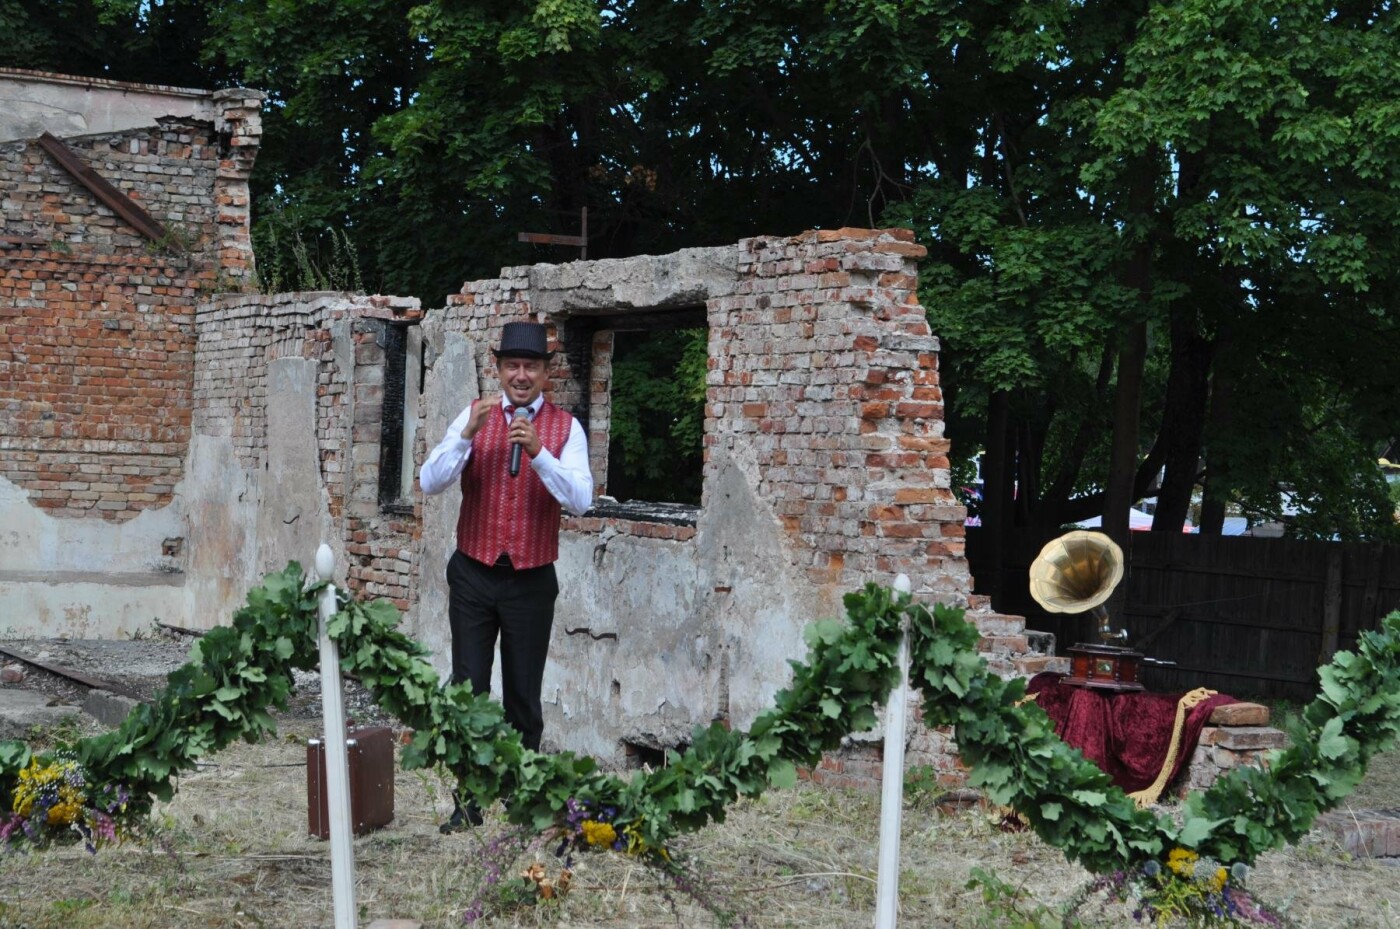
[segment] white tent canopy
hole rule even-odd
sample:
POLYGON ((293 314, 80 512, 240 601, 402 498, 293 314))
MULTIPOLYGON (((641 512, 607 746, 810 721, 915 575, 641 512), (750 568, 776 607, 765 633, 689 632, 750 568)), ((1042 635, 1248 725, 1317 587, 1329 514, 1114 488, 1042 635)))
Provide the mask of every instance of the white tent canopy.
MULTIPOLYGON (((1151 529, 1153 519, 1152 515, 1134 508, 1129 509, 1129 529, 1137 531, 1146 531, 1151 529)), ((1073 524, 1081 528, 1099 528, 1102 524, 1102 516, 1095 516, 1073 524)))
MULTIPOLYGON (((1129 528, 1134 531, 1148 531, 1152 528, 1153 515, 1134 508, 1129 511, 1129 528)), ((1221 534, 1227 536, 1236 536, 1245 534, 1250 525, 1245 517, 1230 516, 1225 518, 1221 534)), ((1097 516, 1077 522, 1073 525, 1082 528, 1099 528, 1102 524, 1102 517, 1097 516)), ((1188 521, 1181 530, 1186 533, 1198 533, 1198 527, 1192 526, 1188 521)))

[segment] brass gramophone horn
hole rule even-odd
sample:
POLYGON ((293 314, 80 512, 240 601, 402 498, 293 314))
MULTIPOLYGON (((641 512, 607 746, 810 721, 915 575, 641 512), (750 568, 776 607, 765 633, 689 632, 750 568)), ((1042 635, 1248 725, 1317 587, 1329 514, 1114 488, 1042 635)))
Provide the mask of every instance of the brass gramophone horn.
POLYGON ((1044 546, 1029 569, 1029 586, 1031 595, 1046 611, 1058 613, 1078 613, 1092 610, 1102 626, 1107 624, 1106 612, 1102 606, 1110 597, 1124 575, 1124 557, 1121 548, 1106 535, 1098 532, 1077 530, 1053 539, 1044 546))
POLYGON ((1071 672, 1061 680, 1063 684, 1120 692, 1144 690, 1143 685, 1137 682, 1138 666, 1145 657, 1129 648, 1107 644, 1113 640, 1126 638, 1126 631, 1114 632, 1105 604, 1124 575, 1124 556, 1119 546, 1101 532, 1073 531, 1047 543, 1030 567, 1030 593, 1046 611, 1074 613, 1091 611, 1098 624, 1099 645, 1081 643, 1066 649, 1071 661, 1071 672))

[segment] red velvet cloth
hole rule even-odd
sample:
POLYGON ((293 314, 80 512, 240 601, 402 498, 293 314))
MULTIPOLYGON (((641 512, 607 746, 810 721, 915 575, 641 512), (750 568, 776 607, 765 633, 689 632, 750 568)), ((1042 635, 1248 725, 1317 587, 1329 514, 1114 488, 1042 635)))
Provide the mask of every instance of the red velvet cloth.
MULTIPOLYGON (((1183 695, 1140 692, 1117 693, 1080 686, 1067 686, 1061 683, 1062 674, 1043 672, 1030 680, 1027 693, 1038 694, 1036 702, 1054 722, 1056 733, 1110 775, 1116 785, 1129 794, 1144 789, 1156 781, 1169 752, 1179 699, 1183 695)), ((1171 784, 1192 756, 1201 730, 1217 706, 1238 701, 1228 695, 1220 694, 1206 698, 1187 712, 1181 746, 1167 784, 1171 784)))

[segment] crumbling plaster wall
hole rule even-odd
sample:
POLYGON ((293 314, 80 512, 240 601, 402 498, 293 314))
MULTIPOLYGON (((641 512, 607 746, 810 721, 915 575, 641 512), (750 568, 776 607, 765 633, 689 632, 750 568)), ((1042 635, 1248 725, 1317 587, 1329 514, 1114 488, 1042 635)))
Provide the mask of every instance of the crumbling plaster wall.
POLYGON ((195 364, 194 434, 183 496, 188 519, 187 618, 192 627, 207 628, 226 622, 261 576, 294 560, 309 568, 318 545, 326 541, 336 555, 337 581, 363 595, 388 597, 408 607, 418 538, 417 517, 381 513, 378 476, 382 418, 384 354, 380 337, 386 325, 416 321, 421 315, 417 299, 325 293, 225 295, 200 306, 195 364))
POLYGON ((252 274, 247 185, 260 137, 260 94, 239 89, 207 92, 0 69, 0 451, 0 628, 19 634, 120 635, 144 629, 154 619, 179 622, 183 614, 183 513, 179 493, 190 441, 196 300, 217 287, 237 287, 252 274), (35 137, 48 131, 78 159, 167 228, 169 239, 153 243, 129 226, 44 150, 35 137))
MULTIPOLYGON (((565 520, 559 567, 562 587, 545 683, 547 744, 620 761, 625 742, 656 747, 686 741, 693 726, 719 718, 745 727, 788 679, 787 660, 803 655, 802 628, 814 619, 840 613, 840 595, 870 580, 887 583, 899 572, 910 574, 920 594, 946 601, 963 601, 970 587, 962 546, 962 510, 951 495, 936 364, 937 345, 915 294, 915 260, 924 253, 905 230, 841 230, 745 240, 734 247, 688 250, 667 256, 507 268, 497 280, 472 282, 425 322, 425 444, 437 442, 450 419, 473 397, 497 393, 491 349, 504 322, 533 318, 551 325, 558 352, 552 365, 553 399, 585 416, 596 478, 606 479, 598 449, 606 447, 610 330, 619 318, 703 309, 709 337, 704 499, 692 527, 598 513, 565 520)), ((410 621, 411 632, 437 646, 439 666, 446 667, 446 595, 442 572, 452 545, 455 493, 425 503, 420 597, 410 621)))

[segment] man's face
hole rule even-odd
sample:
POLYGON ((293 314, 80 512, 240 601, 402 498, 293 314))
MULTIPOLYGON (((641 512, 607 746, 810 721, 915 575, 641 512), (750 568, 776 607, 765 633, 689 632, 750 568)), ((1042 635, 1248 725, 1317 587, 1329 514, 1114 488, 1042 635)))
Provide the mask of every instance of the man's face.
POLYGON ((515 406, 528 406, 540 395, 547 382, 547 363, 542 359, 514 357, 497 358, 498 373, 503 390, 509 402, 515 406))

